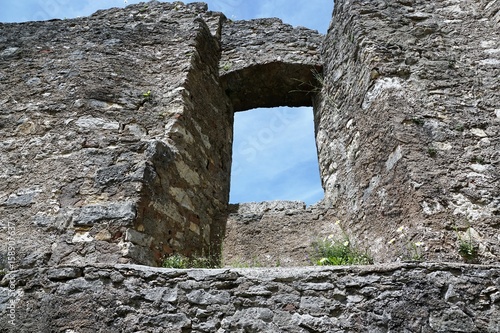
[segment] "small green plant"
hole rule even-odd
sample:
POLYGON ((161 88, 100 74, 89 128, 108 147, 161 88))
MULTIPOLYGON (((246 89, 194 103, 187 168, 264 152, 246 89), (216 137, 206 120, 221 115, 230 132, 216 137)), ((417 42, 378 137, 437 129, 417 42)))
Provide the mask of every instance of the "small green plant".
POLYGON ((419 118, 412 118, 411 121, 415 124, 419 126, 423 126, 424 124, 425 123, 423 119, 419 118))
POLYGON ((420 241, 415 242, 410 239, 409 234, 404 226, 400 226, 396 231, 399 235, 397 238, 393 238, 386 244, 391 245, 396 244, 397 239, 399 238, 402 245, 401 256, 402 261, 422 261, 424 258, 424 250, 425 252, 424 242, 420 241))
POLYGON ((429 156, 434 157, 437 155, 437 149, 432 147, 429 147, 427 151, 429 155, 429 156))
POLYGON ((183 256, 178 254, 175 254, 168 257, 167 257, 163 260, 162 267, 171 268, 183 269, 188 268, 188 260, 187 258, 183 256))
POLYGON ((312 92, 315 93, 319 93, 325 85, 325 79, 323 73, 321 73, 316 69, 315 68, 311 70, 315 83, 311 84, 313 87, 312 92))
POLYGON ((174 254, 169 256, 164 259, 162 263, 162 267, 169 268, 183 269, 192 268, 216 268, 219 266, 214 264, 207 258, 199 257, 190 258, 179 254, 174 254))
POLYGON ((460 131, 458 132, 462 132, 466 129, 465 128, 464 124, 460 123, 455 126, 455 130, 460 131))
POLYGON ((423 255, 422 251, 424 244, 423 242, 410 242, 407 247, 409 256, 408 255, 408 259, 416 261, 420 261, 423 260, 423 255))
POLYGON ((478 245, 474 240, 471 233, 471 227, 469 226, 464 236, 460 235, 457 227, 455 227, 456 232, 459 244, 458 249, 459 254, 463 257, 465 261, 472 261, 476 259, 478 255, 478 245))
POLYGON ((149 89, 148 91, 143 93, 138 97, 142 98, 142 99, 139 104, 139 106, 143 106, 144 104, 148 102, 152 102, 153 97, 151 92, 149 89))
POLYGON ((348 235, 340 224, 340 221, 335 222, 340 228, 342 236, 336 238, 334 235, 330 235, 324 239, 318 240, 312 243, 312 249, 311 257, 314 265, 364 265, 373 263, 373 260, 367 251, 359 250, 351 241, 348 235))
POLYGON ((325 80, 322 73, 318 72, 318 70, 314 68, 315 69, 311 69, 311 71, 313 78, 313 82, 309 81, 309 82, 293 78, 295 79, 292 79, 300 83, 296 86, 300 89, 295 90, 291 90, 290 93, 297 92, 309 94, 310 93, 316 94, 321 92, 322 88, 325 84, 325 80))
POLYGON ((232 64, 228 62, 224 64, 222 68, 224 71, 228 71, 232 68, 232 64))

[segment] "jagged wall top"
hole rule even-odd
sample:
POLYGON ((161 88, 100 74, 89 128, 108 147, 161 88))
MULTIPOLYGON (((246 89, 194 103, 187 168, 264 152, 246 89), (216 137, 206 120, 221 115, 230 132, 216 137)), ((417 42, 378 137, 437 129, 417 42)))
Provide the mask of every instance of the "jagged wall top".
MULTIPOLYGON (((80 262, 132 262, 157 265, 163 256, 180 251, 187 255, 217 255, 224 232, 230 179, 233 111, 261 105, 311 104, 310 87, 297 87, 302 83, 312 80, 311 69, 321 67, 318 53, 321 37, 316 31, 300 28, 293 28, 276 19, 228 22, 223 14, 209 11, 204 3, 192 4, 149 2, 118 9, 100 11, 87 18, 0 25, 0 135, 2 139, 0 159, 2 165, 0 191, 0 226, 15 221, 23 241, 18 250, 19 264, 25 266, 80 262), (254 50, 251 43, 258 43, 264 52, 248 57, 254 50), (242 38, 241 47, 237 47, 237 38, 242 38), (235 64, 233 68, 225 67, 227 63, 235 64)), ((8 252, 2 235, 1 255, 8 252)))
POLYGON ((221 74, 226 91, 229 96, 236 111, 246 110, 259 107, 294 106, 312 106, 313 89, 319 90, 315 75, 322 72, 322 62, 320 54, 321 43, 324 37, 316 31, 302 27, 294 27, 282 23, 280 19, 270 18, 245 21, 225 21, 223 30, 222 39, 221 74))

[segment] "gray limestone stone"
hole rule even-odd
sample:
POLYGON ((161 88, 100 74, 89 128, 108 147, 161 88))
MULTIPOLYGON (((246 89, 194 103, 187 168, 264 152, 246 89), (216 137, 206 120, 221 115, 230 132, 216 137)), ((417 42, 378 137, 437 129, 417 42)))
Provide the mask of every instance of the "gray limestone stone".
POLYGON ((114 203, 107 205, 92 205, 83 207, 77 212, 73 218, 74 225, 79 226, 90 226, 96 223, 107 221, 112 222, 114 221, 123 223, 125 225, 129 224, 136 216, 135 207, 132 203, 126 202, 122 203, 114 203))
MULTIPOLYGON (((140 332, 151 328, 171 332, 181 332, 189 329, 195 332, 376 332, 451 332, 496 333, 499 321, 498 300, 494 296, 500 288, 500 267, 444 263, 407 263, 387 265, 355 267, 314 267, 207 270, 203 269, 181 270, 157 268, 135 265, 98 265, 53 267, 49 269, 31 268, 9 273, 0 280, 0 312, 2 316, 7 313, 6 302, 14 296, 4 297, 13 278, 16 284, 17 305, 16 314, 17 332, 76 329, 84 322, 87 329, 94 331, 140 332), (311 281, 319 281, 332 286, 330 290, 301 288, 311 281), (258 290, 272 290, 273 294, 254 292, 258 290)), ((0 321, 0 331, 10 331, 9 322, 0 321)))
POLYGON ((0 332, 446 332, 499 333, 499 207, 499 34, 499 1, 336 0, 331 26, 326 36, 305 28, 293 27, 275 19, 232 21, 201 3, 168 3, 155 1, 102 11, 85 18, 0 25, 0 227, 1 269, 20 269, 1 272, 0 292, 15 290, 6 297, 0 294, 0 315, 16 321, 0 321, 0 332), (299 202, 275 202, 228 205, 230 180, 234 111, 281 106, 313 106, 318 157, 325 199, 310 208, 299 202), (310 264, 311 243, 332 234, 349 235, 349 242, 369 249, 378 263, 399 262, 415 257, 415 245, 426 263, 414 262, 357 267, 294 267, 310 264), (117 263, 130 263, 157 266, 171 253, 210 257, 210 261, 261 262, 265 266, 288 266, 283 268, 198 270, 173 270, 117 263), (461 258, 459 248, 467 234, 479 254, 474 258, 461 258), (490 266, 443 263, 463 260, 490 266))

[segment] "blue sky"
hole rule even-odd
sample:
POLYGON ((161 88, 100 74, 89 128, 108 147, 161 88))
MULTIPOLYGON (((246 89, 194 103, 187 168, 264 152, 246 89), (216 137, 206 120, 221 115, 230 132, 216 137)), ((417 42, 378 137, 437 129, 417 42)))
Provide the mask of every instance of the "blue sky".
MULTIPOLYGON (((231 182, 231 203, 256 201, 277 200, 301 200, 311 205, 323 197, 319 176, 314 135, 312 108, 273 108, 271 109, 259 109, 235 113, 235 135, 233 149, 233 166, 231 182)), ((303 26, 326 33, 331 17, 334 0, 206 0, 210 10, 223 12, 229 19, 236 20, 269 17, 278 17, 287 23, 297 26, 303 26)), ((120 7, 141 2, 132 0, 0 0, 0 22, 18 22, 87 16, 100 9, 120 7)), ((196 1, 183 1, 187 3, 196 1)))

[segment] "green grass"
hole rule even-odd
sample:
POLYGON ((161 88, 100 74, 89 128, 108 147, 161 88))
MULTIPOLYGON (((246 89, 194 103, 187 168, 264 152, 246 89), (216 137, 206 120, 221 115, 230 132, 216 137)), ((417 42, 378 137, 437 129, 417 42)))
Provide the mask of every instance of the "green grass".
POLYGON ((322 266, 327 265, 363 265, 372 264, 373 260, 369 254, 365 251, 358 249, 347 240, 343 241, 333 241, 326 239, 328 240, 321 240, 317 241, 312 244, 313 252, 312 258, 313 260, 313 264, 322 266))
POLYGON ((457 227, 455 227, 458 240, 459 243, 458 248, 459 253, 463 258, 466 262, 473 261, 478 258, 478 245, 473 238, 471 231, 471 227, 468 227, 466 232, 463 234, 465 234, 463 238, 459 233, 457 227))
POLYGON ((341 231, 341 235, 336 237, 334 235, 330 235, 324 239, 322 239, 315 241, 311 244, 312 249, 311 256, 314 265, 365 265, 373 263, 373 259, 370 255, 367 250, 363 250, 358 247, 352 242, 347 234, 341 226, 338 220, 336 224, 340 226, 341 231))
POLYGON ((219 265, 212 263, 208 258, 196 257, 191 258, 179 254, 175 254, 165 258, 162 263, 162 267, 169 268, 185 269, 192 268, 219 268, 219 265))
POLYGON ((429 156, 434 158, 435 157, 437 156, 437 149, 432 147, 429 147, 427 151, 427 152, 429 156))

